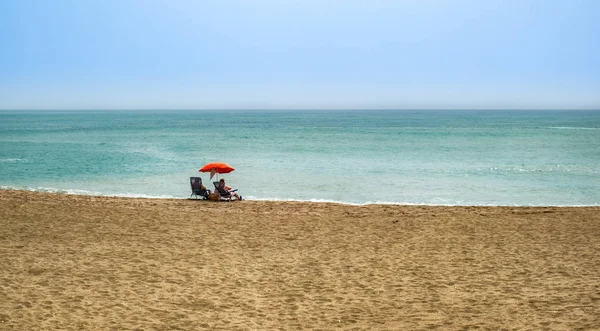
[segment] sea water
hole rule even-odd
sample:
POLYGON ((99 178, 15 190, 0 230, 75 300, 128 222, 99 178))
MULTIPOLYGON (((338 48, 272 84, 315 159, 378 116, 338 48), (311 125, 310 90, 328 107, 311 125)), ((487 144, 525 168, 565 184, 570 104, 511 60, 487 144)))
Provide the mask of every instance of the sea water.
POLYGON ((164 111, 0 111, 0 188, 111 196, 185 198, 190 196, 189 176, 200 176, 208 188, 213 188, 208 174, 197 172, 206 163, 216 161, 225 162, 236 168, 234 172, 220 176, 249 200, 333 201, 354 204, 383 203, 439 205, 460 205, 575 206, 600 204, 600 111, 449 111, 368 110, 358 111, 164 111))

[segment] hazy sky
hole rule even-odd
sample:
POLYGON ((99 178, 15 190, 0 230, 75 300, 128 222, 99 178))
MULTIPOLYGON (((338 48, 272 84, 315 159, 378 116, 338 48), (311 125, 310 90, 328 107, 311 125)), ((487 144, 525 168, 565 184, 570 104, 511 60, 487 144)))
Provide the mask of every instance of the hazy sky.
POLYGON ((0 5, 0 109, 199 108, 600 108, 600 1, 464 0, 327 1, 323 0, 236 1, 148 0, 38 0, 1 0, 0 5))

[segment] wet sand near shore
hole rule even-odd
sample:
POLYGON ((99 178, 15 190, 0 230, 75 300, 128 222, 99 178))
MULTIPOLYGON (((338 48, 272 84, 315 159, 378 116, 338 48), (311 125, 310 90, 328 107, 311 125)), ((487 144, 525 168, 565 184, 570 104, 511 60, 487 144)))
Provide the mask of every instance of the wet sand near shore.
POLYGON ((327 203, 273 202, 246 201, 217 203, 208 201, 98 197, 0 190, 0 330, 302 330, 454 330, 473 329, 496 330, 600 330, 600 207, 448 207, 379 205, 355 206, 327 203))

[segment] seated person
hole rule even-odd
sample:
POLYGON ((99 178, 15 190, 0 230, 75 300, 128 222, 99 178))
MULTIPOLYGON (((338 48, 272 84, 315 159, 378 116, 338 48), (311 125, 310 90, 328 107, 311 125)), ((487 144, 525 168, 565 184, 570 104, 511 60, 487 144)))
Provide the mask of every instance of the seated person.
POLYGON ((201 184, 201 188, 205 193, 204 195, 207 197, 211 194, 211 190, 207 189, 203 184, 201 184))
POLYGON ((225 189, 233 196, 237 198, 238 200, 242 200, 242 196, 237 193, 237 190, 233 190, 230 186, 226 185, 225 182, 224 178, 221 178, 220 181, 225 189))

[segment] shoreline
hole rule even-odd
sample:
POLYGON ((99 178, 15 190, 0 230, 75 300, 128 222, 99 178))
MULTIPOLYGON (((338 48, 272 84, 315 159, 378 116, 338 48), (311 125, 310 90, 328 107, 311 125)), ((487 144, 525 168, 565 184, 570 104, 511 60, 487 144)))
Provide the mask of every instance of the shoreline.
MULTIPOLYGON (((319 199, 309 200, 281 199, 259 199, 251 197, 244 200, 246 201, 284 203, 288 202, 297 203, 317 203, 315 204, 328 203, 349 206, 365 206, 378 205, 401 206, 446 207, 489 207, 526 208, 591 208, 600 207, 600 203, 589 205, 491 205, 470 205, 448 204, 424 204, 380 201, 373 202, 355 203, 332 200, 319 199)), ((9 186, 0 186, 0 191, 8 191, 27 192, 47 194, 66 195, 77 196, 100 197, 116 198, 135 199, 179 200, 201 200, 196 198, 184 197, 162 196, 155 196, 120 194, 111 195, 109 194, 88 194, 94 192, 76 193, 70 193, 80 190, 44 189, 45 190, 34 189, 12 188, 9 186)))
POLYGON ((219 203, 174 199, 124 198, 0 190, 0 327, 8 329, 262 329, 372 329, 545 329, 564 330, 600 328, 600 207, 504 207, 367 205, 356 206, 328 203, 250 201, 219 203))

